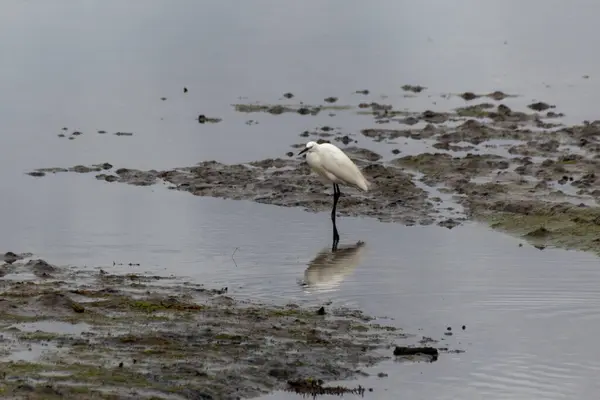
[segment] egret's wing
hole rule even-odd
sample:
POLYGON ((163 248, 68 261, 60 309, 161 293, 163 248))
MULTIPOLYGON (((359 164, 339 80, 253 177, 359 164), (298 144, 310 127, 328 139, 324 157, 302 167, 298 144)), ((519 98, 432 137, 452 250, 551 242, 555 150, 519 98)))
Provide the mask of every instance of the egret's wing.
POLYGON ((328 172, 347 184, 360 187, 360 185, 367 182, 359 169, 345 153, 335 146, 329 146, 323 149, 324 151, 320 158, 322 167, 328 172))

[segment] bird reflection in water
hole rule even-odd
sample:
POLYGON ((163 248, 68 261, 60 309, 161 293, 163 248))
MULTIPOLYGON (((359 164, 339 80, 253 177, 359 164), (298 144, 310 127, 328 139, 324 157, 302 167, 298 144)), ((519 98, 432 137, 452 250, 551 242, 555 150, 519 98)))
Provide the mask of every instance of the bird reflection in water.
POLYGON ((336 251, 327 248, 318 253, 314 259, 309 263, 304 275, 304 281, 300 284, 310 291, 327 291, 335 289, 344 279, 356 269, 360 262, 362 253, 365 247, 365 242, 360 241, 353 245, 338 247, 336 251))

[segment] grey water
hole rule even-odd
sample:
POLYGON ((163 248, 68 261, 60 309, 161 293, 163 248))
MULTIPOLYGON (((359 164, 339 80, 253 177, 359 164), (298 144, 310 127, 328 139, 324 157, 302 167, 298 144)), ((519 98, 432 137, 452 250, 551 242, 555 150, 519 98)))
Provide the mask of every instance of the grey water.
MULTIPOLYGON (((148 0, 143 2, 108 0, 3 1, 0 8, 0 179, 2 183, 0 251, 31 252, 54 263, 176 275, 212 286, 228 286, 233 294, 277 303, 342 304, 394 319, 390 322, 410 333, 444 339, 451 348, 465 349, 465 353, 444 355, 433 364, 383 364, 374 368, 372 376, 355 382, 375 389, 370 398, 591 399, 597 394, 600 351, 596 338, 600 328, 599 260, 591 254, 550 249, 540 251, 516 239, 471 223, 449 231, 435 226, 407 227, 358 218, 343 218, 338 222, 343 245, 365 241, 354 263, 339 263, 317 277, 312 288, 300 285, 312 260, 331 243, 328 215, 238 201, 199 198, 159 186, 141 188, 95 181, 93 175, 63 174, 35 179, 24 174, 32 169, 109 162, 118 167, 158 169, 186 166, 208 159, 235 163, 285 155, 291 144, 304 142, 298 133, 327 124, 355 134, 360 146, 370 146, 357 132, 374 125, 372 118, 344 111, 308 116, 234 113, 231 103, 248 102, 320 104, 326 96, 338 96, 340 105, 375 101, 410 110, 446 110, 465 103, 451 93, 503 91, 521 96, 504 101, 512 107, 523 107, 534 99, 554 104, 570 124, 598 118, 600 56, 594 50, 595 18, 600 6, 590 1, 385 1, 221 2, 148 0), (427 86, 425 92, 409 97, 399 88, 406 83, 427 86), (224 119, 221 123, 200 125, 194 120, 200 114, 224 119), (84 133, 73 140, 58 137, 64 127, 84 133), (116 131, 133 132, 131 137, 114 136, 116 131), (141 265, 112 267, 113 261, 141 265), (284 92, 295 93, 293 100, 281 99, 284 92), (447 326, 453 327, 454 336, 443 336, 447 326), (353 93, 362 89, 370 90, 368 97, 353 93), (375 378, 377 371, 389 373, 388 378, 375 378)), ((282 392, 265 397, 271 399, 298 398, 282 392)))

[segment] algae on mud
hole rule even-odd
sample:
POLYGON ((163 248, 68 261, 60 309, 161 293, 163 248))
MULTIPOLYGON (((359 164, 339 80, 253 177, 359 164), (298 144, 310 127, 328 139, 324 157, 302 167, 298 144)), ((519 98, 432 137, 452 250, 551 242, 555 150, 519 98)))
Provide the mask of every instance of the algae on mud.
POLYGON ((593 252, 600 256, 600 208, 568 203, 561 203, 549 204, 545 202, 523 202, 519 204, 499 201, 493 204, 473 204, 471 208, 473 217, 479 220, 487 222, 493 228, 518 235, 537 246, 549 246, 593 252))
POLYGON ((295 305, 277 306, 237 300, 225 295, 225 289, 210 290, 201 285, 181 282, 169 276, 168 286, 160 276, 112 274, 102 270, 75 270, 44 263, 53 268, 53 279, 38 278, 32 281, 19 281, 18 275, 40 264, 42 259, 34 263, 16 262, 2 267, 14 269, 15 279, 0 281, 0 328, 5 351, 0 362, 0 392, 4 398, 50 399, 55 398, 123 399, 222 399, 249 398, 288 387, 288 382, 312 380, 322 382, 351 378, 362 368, 391 357, 394 342, 407 337, 401 330, 372 323, 373 319, 356 310, 337 308, 319 310, 295 305), (47 330, 53 323, 59 328, 47 330), (28 357, 21 358, 23 350, 28 357))

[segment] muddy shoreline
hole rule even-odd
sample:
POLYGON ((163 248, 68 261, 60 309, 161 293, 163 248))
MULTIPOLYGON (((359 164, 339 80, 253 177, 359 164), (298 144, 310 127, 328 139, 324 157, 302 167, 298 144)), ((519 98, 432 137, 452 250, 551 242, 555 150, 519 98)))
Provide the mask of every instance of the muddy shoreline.
POLYGON ((567 126, 561 123, 562 114, 551 104, 534 101, 523 110, 513 110, 502 102, 516 96, 497 91, 484 95, 467 92, 457 95, 465 100, 465 105, 446 112, 396 110, 392 105, 365 101, 365 96, 355 105, 325 103, 321 105, 236 104, 232 106, 239 112, 268 114, 272 118, 282 118, 285 113, 298 113, 309 117, 323 111, 348 112, 372 116, 374 124, 385 124, 350 133, 328 126, 300 133, 284 156, 231 165, 212 161, 160 171, 148 171, 120 168, 109 163, 62 168, 43 168, 28 172, 30 176, 39 177, 62 172, 93 173, 98 180, 144 186, 164 182, 171 189, 189 192, 194 195, 249 201, 288 207, 300 207, 311 212, 329 211, 331 204, 331 190, 314 177, 303 159, 295 156, 307 140, 331 141, 346 151, 373 184, 372 191, 365 194, 349 188, 343 189, 338 213, 343 216, 364 216, 407 225, 439 225, 451 229, 469 220, 483 221, 493 227, 523 238, 539 248, 550 246, 590 251, 600 254, 600 189, 596 188, 600 171, 600 121, 585 121, 579 125, 567 126), (379 154, 368 147, 375 143, 389 145, 389 153, 379 154), (427 151, 411 152, 404 147, 416 143, 427 151))
MULTIPOLYGON (((329 381, 368 375, 363 369, 384 360, 398 357, 395 345, 405 346, 410 335, 394 327, 386 326, 357 310, 327 306, 303 307, 293 304, 282 306, 269 305, 236 298, 227 288, 208 288, 200 284, 182 281, 172 276, 159 276, 130 272, 132 267, 120 265, 90 268, 54 265, 31 255, 8 252, 3 256, 0 307, 0 328, 3 345, 0 355, 0 392, 4 398, 50 399, 57 398, 98 399, 226 399, 251 398, 277 390, 290 390, 306 394, 360 393, 362 389, 352 386, 327 386, 329 381)), ((436 361, 439 350, 429 347, 421 351, 404 352, 405 361, 436 361)))
MULTIPOLYGON (((101 267, 91 270, 55 266, 26 254, 7 253, 0 257, 0 272, 3 295, 0 304, 0 326, 6 346, 0 366, 5 379, 0 391, 16 398, 159 398, 172 399, 251 398, 277 390, 292 390, 306 395, 366 393, 363 387, 327 386, 327 382, 365 376, 364 368, 398 355, 409 361, 436 361, 439 353, 462 351, 431 347, 439 341, 423 337, 421 351, 402 343, 412 336, 396 328, 382 326, 357 310, 266 305, 238 299, 224 287, 211 289, 171 277, 153 276, 101 267)), ((35 169, 26 173, 37 179, 64 172, 93 175, 100 184, 165 185, 170 189, 201 196, 250 201, 286 207, 299 207, 309 212, 329 212, 331 205, 331 189, 316 179, 302 157, 295 156, 307 140, 328 141, 339 145, 356 163, 373 185, 368 194, 344 187, 337 212, 343 216, 369 217, 410 226, 436 224, 449 230, 469 221, 478 221, 523 239, 541 250, 549 246, 600 253, 600 190, 596 188, 600 171, 600 120, 566 127, 561 121, 562 113, 553 105, 537 101, 518 111, 503 103, 514 96, 497 91, 488 94, 462 93, 465 105, 445 112, 427 110, 411 112, 368 100, 368 92, 360 94, 360 103, 350 107, 336 97, 327 97, 324 105, 236 104, 236 112, 262 114, 267 118, 285 118, 285 114, 296 113, 309 118, 325 111, 348 112, 372 118, 373 126, 352 132, 328 125, 290 134, 290 147, 268 159, 236 164, 208 161, 161 171, 123 168, 111 162, 35 169)), ((305 278, 309 281, 324 270, 309 266, 305 278)), ((418 85, 403 89, 416 95, 430 90, 418 85)))

